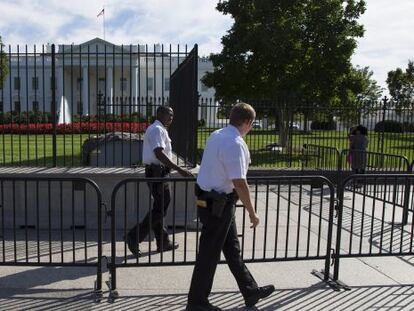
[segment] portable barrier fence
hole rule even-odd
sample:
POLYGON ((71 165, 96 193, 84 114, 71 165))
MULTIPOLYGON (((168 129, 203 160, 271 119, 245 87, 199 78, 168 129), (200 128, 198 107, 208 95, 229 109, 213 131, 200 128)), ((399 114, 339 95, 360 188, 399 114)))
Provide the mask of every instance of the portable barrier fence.
MULTIPOLYGON (((197 217, 194 192, 194 179, 173 178, 167 179, 143 179, 138 178, 125 180, 116 185, 112 194, 111 205, 111 260, 109 266, 111 278, 110 283, 111 297, 117 297, 116 269, 125 267, 175 265, 191 265, 195 263, 198 250, 198 241, 201 225, 197 217), (164 224, 169 227, 170 241, 180 243, 179 248, 166 252, 156 252, 156 243, 151 237, 140 243, 141 257, 132 255, 127 248, 127 238, 128 230, 142 220, 147 213, 150 220, 152 204, 147 185, 161 181, 168 182, 170 187, 171 199, 166 196, 162 199, 170 201, 168 213, 164 224)), ((325 260, 324 272, 313 271, 321 278, 327 280, 329 275, 330 258, 334 212, 334 187, 326 178, 314 176, 310 177, 253 177, 248 179, 254 204, 262 223, 255 229, 251 229, 244 207, 240 206, 236 209, 236 221, 240 239, 241 256, 247 263, 301 260, 325 260)), ((137 230, 136 237, 138 241, 142 239, 137 236, 141 233, 137 230)), ((225 262, 222 256, 221 263, 225 262)))
POLYGON ((361 150, 352 150, 346 149, 341 151, 341 164, 338 169, 344 171, 349 171, 353 169, 354 165, 358 166, 359 165, 364 166, 366 172, 397 172, 404 173, 409 171, 410 167, 409 160, 405 156, 361 150))
MULTIPOLYGON (((341 162, 340 171, 343 172, 354 170, 353 167, 358 167, 359 165, 365 167, 365 172, 371 174, 380 173, 385 174, 396 173, 408 173, 412 170, 410 164, 407 158, 403 156, 391 154, 387 154, 358 150, 343 150, 341 153, 341 162)), ((364 188, 356 182, 355 185, 351 185, 353 191, 362 195, 372 197, 376 196, 378 199, 401 207, 405 205, 404 198, 406 196, 405 191, 409 191, 409 187, 404 185, 397 184, 392 188, 388 187, 384 184, 377 185, 374 189, 373 184, 369 184, 364 188)))
MULTIPOLYGON (((236 205, 236 221, 242 259, 248 263, 307 260, 322 260, 324 270, 311 272, 335 288, 349 288, 338 280, 341 258, 413 255, 414 219, 413 203, 414 174, 360 174, 347 177, 336 189, 329 180, 321 176, 253 177, 248 179, 254 206, 262 222, 252 230, 243 205, 236 205), (331 260, 334 265, 333 274, 329 273, 331 260)), ((16 266, 95 267, 97 275, 95 290, 98 300, 102 295, 102 261, 105 256, 102 251, 102 201, 100 188, 93 182, 82 178, 58 178, 0 177, 0 266, 16 266)), ((116 272, 118 268, 153 266, 192 265, 196 261, 201 224, 198 219, 194 190, 195 178, 134 178, 124 180, 114 186, 111 196, 111 207, 107 214, 111 218, 110 235, 110 258, 108 262, 110 299, 117 298, 117 285, 116 272), (154 240, 153 228, 148 227, 150 235, 144 238, 140 231, 144 217, 148 217, 151 223, 154 200, 148 188, 160 185, 161 206, 169 206, 162 223, 167 227, 170 241, 179 244, 179 248, 159 253, 157 246, 162 248, 164 240, 154 240), (138 229, 135 233, 142 256, 133 255, 128 249, 127 240, 129 229, 138 224, 138 229), (168 187, 170 193, 162 191, 168 187)), ((220 263, 226 263, 223 256, 220 263)))
POLYGON ((0 266, 92 267, 96 267, 95 295, 99 299, 102 294, 102 272, 101 268, 102 256, 102 233, 101 210, 102 204, 101 193, 97 185, 93 181, 82 178, 52 178, 0 177, 0 213, 1 217, 0 246, 0 266))
MULTIPOLYGON (((402 208, 395 203, 391 203, 381 197, 380 188, 389 189, 396 200, 398 187, 408 187, 412 189, 414 182, 414 176, 409 174, 393 175, 355 175, 348 177, 338 189, 339 202, 337 231, 336 236, 336 245, 334 253, 334 269, 333 280, 338 281, 340 262, 341 258, 388 256, 400 256, 413 255, 414 213, 410 212, 410 223, 407 225, 408 212, 407 205, 402 208), (372 186, 373 195, 364 195, 364 191, 358 193, 352 190, 357 184, 362 186, 362 190, 372 186)), ((407 196, 402 199, 408 203, 413 194, 409 191, 407 196)))
POLYGON ((339 166, 340 160, 340 154, 337 148, 326 146, 317 145, 309 144, 304 144, 302 151, 304 158, 302 162, 302 169, 316 169, 324 171, 337 171, 339 166))

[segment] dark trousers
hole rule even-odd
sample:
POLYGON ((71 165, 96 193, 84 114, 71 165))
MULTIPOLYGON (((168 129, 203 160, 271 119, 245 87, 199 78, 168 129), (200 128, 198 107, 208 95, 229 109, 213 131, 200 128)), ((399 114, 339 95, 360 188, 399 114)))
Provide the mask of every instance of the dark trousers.
MULTIPOLYGON (((138 237, 138 243, 142 242, 148 235, 152 228, 158 246, 169 241, 167 229, 165 228, 163 220, 167 212, 170 201, 170 192, 168 183, 160 182, 149 182, 148 185, 154 201, 152 209, 146 215, 140 224, 133 227, 128 234, 134 243, 136 243, 138 237)), ((146 167, 145 172, 145 177, 164 177, 169 174, 166 173, 155 171, 149 167, 146 167)))
POLYGON ((220 218, 212 215, 210 205, 206 208, 198 208, 200 220, 203 226, 201 231, 199 247, 199 251, 192 277, 190 289, 188 296, 188 303, 193 305, 206 304, 208 301, 208 297, 211 291, 215 272, 220 256, 221 250, 231 271, 237 282, 239 289, 244 297, 249 296, 258 286, 256 282, 241 258, 240 251, 240 244, 237 235, 237 230, 235 220, 235 202, 230 200, 226 205, 220 218))

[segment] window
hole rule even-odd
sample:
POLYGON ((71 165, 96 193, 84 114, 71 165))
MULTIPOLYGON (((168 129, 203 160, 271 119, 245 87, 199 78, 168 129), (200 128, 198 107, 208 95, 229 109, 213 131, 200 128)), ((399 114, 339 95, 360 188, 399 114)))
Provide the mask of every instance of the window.
POLYGON ((203 92, 207 92, 209 88, 203 83, 201 83, 201 91, 203 92))
POLYGON ((99 78, 98 83, 98 93, 106 94, 105 93, 105 78, 99 78))
POLYGON ((120 90, 121 92, 126 91, 127 91, 127 79, 125 78, 120 78, 120 90))
POLYGON ((170 89, 170 80, 169 78, 165 78, 164 81, 164 89, 165 91, 169 91, 170 89))
POLYGON ((39 81, 38 77, 33 77, 32 80, 32 90, 38 90, 39 86, 39 81))
POLYGON ((81 90, 82 86, 83 79, 82 78, 78 78, 77 81, 76 86, 76 90, 79 91, 81 90))
POLYGON ((154 86, 154 79, 150 77, 147 81, 148 81, 147 87, 149 91, 152 91, 154 86))
POLYGON ((14 104, 14 111, 21 113, 19 112, 21 112, 21 108, 20 101, 15 101, 14 104))
POLYGON ((20 90, 20 77, 14 77, 14 90, 20 90))
POLYGON ((32 104, 32 110, 35 111, 39 111, 39 102, 37 101, 33 101, 32 104))
POLYGON ((82 115, 83 115, 83 103, 80 101, 78 101, 77 104, 77 114, 82 115))
POLYGON ((51 76, 50 81, 51 90, 55 89, 55 90, 57 89, 56 82, 56 76, 54 80, 53 80, 51 76))

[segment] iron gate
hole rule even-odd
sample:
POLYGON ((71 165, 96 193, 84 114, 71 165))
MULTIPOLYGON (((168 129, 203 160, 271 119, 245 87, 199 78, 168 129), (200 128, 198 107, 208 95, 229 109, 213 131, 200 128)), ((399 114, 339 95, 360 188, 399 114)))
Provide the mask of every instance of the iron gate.
POLYGON ((175 72, 171 75, 170 86, 170 105, 174 111, 174 121, 171 126, 170 133, 173 151, 186 163, 190 163, 195 167, 197 158, 197 139, 198 95, 197 85, 198 77, 198 47, 196 44, 187 57, 178 67, 175 72))

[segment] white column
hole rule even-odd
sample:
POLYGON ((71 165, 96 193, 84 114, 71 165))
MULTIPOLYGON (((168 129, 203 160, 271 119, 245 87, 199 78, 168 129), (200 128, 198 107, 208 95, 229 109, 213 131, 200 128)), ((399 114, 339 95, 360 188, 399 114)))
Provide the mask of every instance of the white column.
POLYGON ((64 75, 63 67, 58 65, 55 77, 56 81, 55 80, 56 86, 56 92, 57 97, 56 99, 57 105, 58 107, 60 103, 63 96, 64 96, 63 91, 63 73, 64 75))
POLYGON ((82 80, 82 97, 83 115, 89 115, 90 113, 88 104, 89 100, 88 95, 88 84, 89 79, 88 72, 88 67, 86 66, 83 67, 82 80))
POLYGON ((58 115, 60 117, 62 105, 62 102, 64 98, 63 95, 63 68, 62 66, 58 66, 56 67, 55 76, 55 82, 56 106, 56 112, 58 115))
POLYGON ((137 67, 133 67, 131 80, 132 90, 132 104, 134 105, 132 111, 133 112, 137 112, 138 110, 138 97, 137 99, 138 93, 138 69, 137 67))
POLYGON ((113 82, 113 69, 112 67, 108 67, 107 70, 107 95, 106 93, 107 98, 106 103, 107 107, 107 111, 108 113, 112 113, 114 112, 113 105, 114 101, 113 82))

